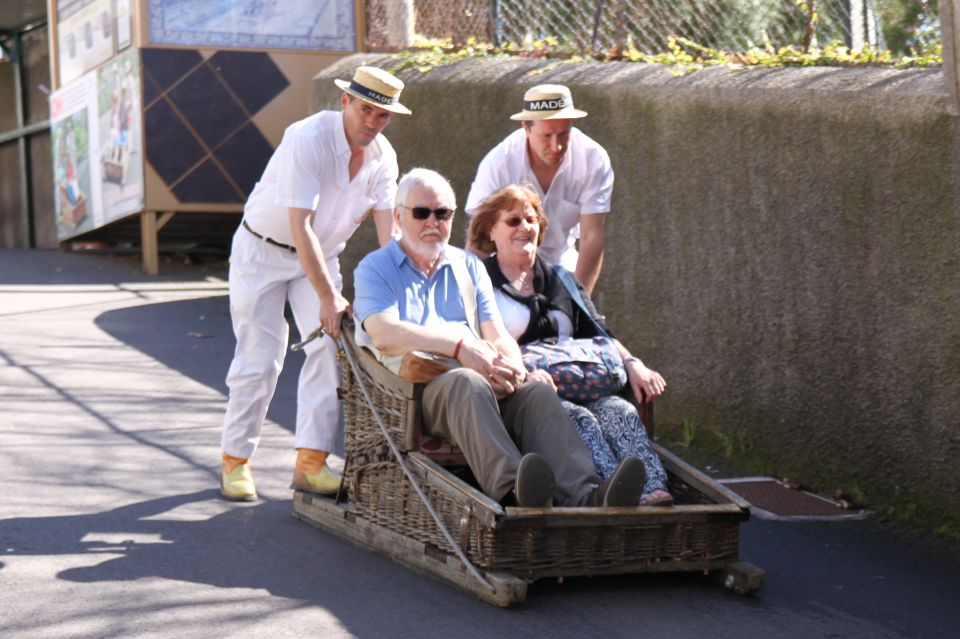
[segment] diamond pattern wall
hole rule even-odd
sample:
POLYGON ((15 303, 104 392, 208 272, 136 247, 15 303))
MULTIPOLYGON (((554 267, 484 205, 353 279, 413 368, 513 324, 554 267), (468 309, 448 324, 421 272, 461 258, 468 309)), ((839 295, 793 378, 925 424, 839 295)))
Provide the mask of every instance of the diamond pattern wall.
POLYGON ((289 82, 266 52, 220 51, 205 61, 198 51, 146 48, 142 52, 144 78, 146 158, 179 201, 185 203, 234 203, 245 201, 274 149, 251 120, 256 113, 289 86, 289 82))

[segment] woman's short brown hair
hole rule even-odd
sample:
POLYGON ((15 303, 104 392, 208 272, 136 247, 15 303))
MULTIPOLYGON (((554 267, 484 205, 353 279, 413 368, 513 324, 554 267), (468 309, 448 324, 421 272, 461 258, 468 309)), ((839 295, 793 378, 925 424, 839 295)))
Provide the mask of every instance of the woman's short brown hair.
POLYGON ((491 230, 498 221, 500 211, 512 209, 518 202, 529 204, 536 214, 539 230, 537 241, 538 246, 542 244, 548 221, 542 209, 540 198, 533 189, 526 185, 512 184, 495 192, 483 200, 472 217, 468 231, 468 246, 472 246, 487 254, 495 252, 496 248, 491 238, 491 230))

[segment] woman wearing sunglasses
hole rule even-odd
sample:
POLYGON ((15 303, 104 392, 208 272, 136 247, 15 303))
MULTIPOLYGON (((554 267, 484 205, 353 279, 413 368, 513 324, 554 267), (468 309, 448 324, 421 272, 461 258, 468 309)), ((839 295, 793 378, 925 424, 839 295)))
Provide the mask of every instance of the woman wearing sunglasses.
MULTIPOLYGON (((562 271, 562 267, 549 265, 536 255, 547 225, 538 195, 527 186, 511 185, 492 194, 476 209, 468 231, 468 244, 492 255, 484 261, 494 287, 497 303, 507 331, 522 345, 533 341, 559 337, 589 338, 598 335, 597 327, 611 334, 586 292, 570 273, 562 271), (576 284, 580 303, 564 283, 563 279, 576 284)), ((643 462, 646 478, 640 505, 669 505, 674 501, 667 489, 665 471, 651 444, 635 406, 620 396, 610 395, 582 405, 562 400, 592 454, 597 472, 603 480, 609 477, 624 458, 637 457, 643 462)), ((625 365, 631 389, 638 402, 651 401, 662 394, 667 385, 660 374, 648 368, 618 341, 614 340, 625 365)), ((530 373, 529 377, 554 387, 554 383, 549 373, 539 370, 530 373)))

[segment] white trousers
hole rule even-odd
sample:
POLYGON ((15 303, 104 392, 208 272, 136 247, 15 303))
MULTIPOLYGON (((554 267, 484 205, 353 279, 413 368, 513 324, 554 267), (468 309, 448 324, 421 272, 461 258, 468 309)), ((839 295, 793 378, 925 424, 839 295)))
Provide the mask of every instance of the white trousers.
MULTIPOLYGON (((284 317, 285 302, 289 301, 300 336, 305 336, 319 326, 319 298, 302 269, 297 255, 257 238, 241 226, 233 237, 229 274, 229 294, 232 323, 237 342, 235 353, 226 378, 229 395, 222 436, 222 452, 241 458, 251 458, 259 443, 263 422, 275 390, 287 350, 288 325, 284 317)), ((304 348, 305 358, 298 381, 295 447, 332 451, 336 442, 339 424, 339 406, 337 395, 339 380, 335 343, 328 335, 312 342, 304 348)), ((338 260, 333 257, 326 265, 338 289, 342 286, 338 260)))

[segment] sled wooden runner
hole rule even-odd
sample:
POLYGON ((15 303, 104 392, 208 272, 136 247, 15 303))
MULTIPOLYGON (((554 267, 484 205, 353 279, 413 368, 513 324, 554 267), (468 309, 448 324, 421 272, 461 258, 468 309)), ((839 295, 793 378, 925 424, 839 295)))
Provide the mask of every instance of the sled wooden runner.
POLYGON ((413 570, 439 578, 464 591, 492 604, 507 607, 525 601, 528 582, 507 574, 483 573, 484 579, 493 586, 493 590, 486 588, 464 570, 463 565, 450 553, 369 522, 351 512, 346 504, 336 504, 333 499, 296 490, 294 497, 294 517, 327 532, 332 533, 358 546, 379 552, 392 560, 413 570))

